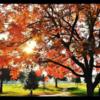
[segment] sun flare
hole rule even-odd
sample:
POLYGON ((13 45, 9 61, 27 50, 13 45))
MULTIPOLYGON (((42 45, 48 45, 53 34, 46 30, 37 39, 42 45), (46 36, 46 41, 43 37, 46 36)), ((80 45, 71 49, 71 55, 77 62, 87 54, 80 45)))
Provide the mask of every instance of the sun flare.
POLYGON ((22 49, 24 50, 22 51, 28 54, 32 54, 34 49, 37 45, 36 41, 35 40, 31 40, 29 41, 24 45, 22 49))

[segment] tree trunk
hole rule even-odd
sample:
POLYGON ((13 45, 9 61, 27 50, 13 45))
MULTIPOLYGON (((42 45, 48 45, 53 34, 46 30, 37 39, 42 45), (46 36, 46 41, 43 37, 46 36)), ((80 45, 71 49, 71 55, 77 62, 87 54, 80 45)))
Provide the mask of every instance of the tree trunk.
POLYGON ((94 94, 94 89, 92 85, 93 84, 88 83, 86 84, 87 92, 87 96, 93 96, 94 94))
POLYGON ((30 91, 30 96, 32 96, 32 88, 30 91))
POLYGON ((93 96, 94 94, 94 89, 92 81, 92 76, 88 71, 88 73, 85 78, 86 83, 87 95, 88 96, 93 96))
POLYGON ((45 79, 43 74, 43 89, 45 89, 45 79))
POLYGON ((0 94, 3 93, 3 73, 1 68, 0 73, 0 94))
POLYGON ((55 78, 55 88, 58 88, 58 80, 59 79, 55 78))
POLYGON ((1 78, 0 83, 0 93, 3 93, 3 80, 1 78))

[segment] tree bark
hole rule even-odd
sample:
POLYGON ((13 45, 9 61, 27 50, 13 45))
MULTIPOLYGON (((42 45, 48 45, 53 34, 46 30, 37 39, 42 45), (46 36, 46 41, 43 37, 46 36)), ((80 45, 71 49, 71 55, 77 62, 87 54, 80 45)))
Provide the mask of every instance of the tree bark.
POLYGON ((94 89, 92 85, 92 83, 88 83, 86 84, 87 92, 87 96, 93 96, 94 94, 94 89))
POLYGON ((58 80, 59 79, 55 78, 55 88, 58 88, 58 80))
POLYGON ((88 96, 93 96, 94 94, 94 87, 92 81, 92 77, 89 73, 89 71, 86 77, 85 76, 86 83, 87 95, 88 96))

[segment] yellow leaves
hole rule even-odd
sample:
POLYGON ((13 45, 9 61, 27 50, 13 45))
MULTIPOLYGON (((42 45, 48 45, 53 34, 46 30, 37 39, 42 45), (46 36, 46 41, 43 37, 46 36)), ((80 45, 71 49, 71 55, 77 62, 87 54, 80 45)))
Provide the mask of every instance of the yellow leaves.
POLYGON ((43 42, 44 35, 42 34, 35 34, 33 38, 37 43, 39 43, 43 42))

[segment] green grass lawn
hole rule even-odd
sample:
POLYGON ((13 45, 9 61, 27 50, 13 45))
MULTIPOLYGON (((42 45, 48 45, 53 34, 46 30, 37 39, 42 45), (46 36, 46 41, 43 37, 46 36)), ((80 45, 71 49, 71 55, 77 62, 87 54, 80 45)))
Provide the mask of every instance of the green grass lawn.
MULTIPOLYGON (((42 86, 39 86, 39 88, 35 90, 33 90, 33 94, 36 95, 49 95, 52 94, 50 95, 55 94, 59 94, 63 92, 65 92, 67 96, 85 96, 86 94, 86 89, 85 84, 78 84, 78 89, 77 86, 75 83, 61 83, 57 86, 59 86, 59 88, 55 88, 53 84, 46 84, 46 89, 43 89, 42 86), (68 95, 67 92, 71 93, 68 95), (62 90, 66 89, 65 90, 65 91, 62 90)), ((3 91, 2 95, 1 93, 0 96, 28 96, 30 92, 29 90, 25 90, 23 89, 23 85, 21 84, 4 84, 3 91)), ((95 90, 95 95, 97 95, 98 89, 97 87, 95 90)))

